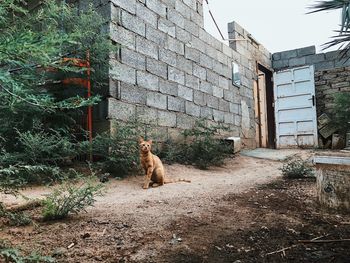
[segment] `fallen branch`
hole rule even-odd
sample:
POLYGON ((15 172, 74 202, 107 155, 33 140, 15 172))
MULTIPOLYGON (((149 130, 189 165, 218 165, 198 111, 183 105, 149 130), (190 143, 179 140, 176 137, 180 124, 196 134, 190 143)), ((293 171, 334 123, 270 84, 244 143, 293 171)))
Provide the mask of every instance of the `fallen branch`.
POLYGON ((334 239, 332 240, 298 240, 299 243, 327 243, 342 242, 350 242, 350 239, 334 239))
POLYGON ((6 209, 7 212, 19 212, 34 208, 39 207, 42 205, 42 202, 43 201, 35 199, 37 200, 32 200, 26 203, 9 207, 7 208, 6 209))

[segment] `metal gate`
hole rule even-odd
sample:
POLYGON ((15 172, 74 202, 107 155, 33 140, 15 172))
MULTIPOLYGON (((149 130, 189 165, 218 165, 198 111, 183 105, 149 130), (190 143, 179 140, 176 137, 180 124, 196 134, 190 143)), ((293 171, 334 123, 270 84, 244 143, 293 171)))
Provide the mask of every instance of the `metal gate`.
POLYGON ((314 66, 306 66, 278 72, 274 74, 274 90, 275 108, 276 130, 276 142, 277 148, 304 147, 317 147, 318 143, 316 108, 315 94, 314 73, 314 66))

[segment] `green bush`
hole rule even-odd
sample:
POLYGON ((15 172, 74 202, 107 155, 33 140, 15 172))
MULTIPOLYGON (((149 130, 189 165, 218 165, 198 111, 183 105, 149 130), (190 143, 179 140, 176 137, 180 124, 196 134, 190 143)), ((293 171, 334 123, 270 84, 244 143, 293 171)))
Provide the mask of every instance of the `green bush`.
POLYGON ((36 253, 37 252, 33 252, 28 256, 22 256, 19 250, 14 248, 4 248, 0 250, 0 258, 4 258, 5 262, 12 263, 53 263, 57 261, 54 258, 46 256, 42 256, 36 253))
POLYGON ((225 158, 229 157, 232 153, 232 147, 224 142, 224 141, 218 138, 222 130, 228 130, 222 125, 209 125, 203 120, 198 120, 193 128, 183 131, 184 141, 179 143, 174 143, 173 141, 169 140, 165 143, 163 149, 159 154, 161 158, 168 162, 176 162, 186 164, 193 164, 201 169, 206 169, 211 166, 218 166, 223 164, 225 158))
POLYGON ((97 157, 97 167, 104 172, 110 173, 113 177, 123 177, 135 173, 140 169, 139 160, 139 149, 138 140, 143 131, 141 125, 136 121, 131 121, 127 123, 115 123, 115 128, 113 132, 101 134, 96 136, 93 141, 93 155, 97 157))
POLYGON ((350 92, 346 93, 340 93, 335 95, 334 119, 335 122, 340 131, 344 134, 347 132, 350 132, 350 92))
POLYGON ((67 181, 60 186, 54 189, 52 193, 47 196, 43 201, 43 210, 42 212, 44 220, 53 220, 66 218, 70 214, 77 214, 82 211, 85 211, 86 208, 93 205, 95 202, 95 196, 102 196, 102 192, 103 184, 95 183, 92 178, 88 179, 89 180, 84 179, 85 182, 77 184, 71 181, 67 181))
POLYGON ((308 165, 306 161, 305 161, 299 157, 291 157, 293 158, 288 158, 280 169, 282 172, 283 177, 289 179, 295 179, 308 177, 313 175, 313 169, 308 165))

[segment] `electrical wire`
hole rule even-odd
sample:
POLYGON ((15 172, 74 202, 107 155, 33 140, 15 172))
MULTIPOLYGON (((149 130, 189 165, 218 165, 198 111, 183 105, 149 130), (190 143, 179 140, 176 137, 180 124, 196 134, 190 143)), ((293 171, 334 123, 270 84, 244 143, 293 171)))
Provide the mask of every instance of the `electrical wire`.
POLYGON ((222 40, 226 40, 225 39, 223 35, 222 32, 219 27, 210 9, 208 0, 205 0, 207 4, 209 13, 216 27, 222 38, 222 40))

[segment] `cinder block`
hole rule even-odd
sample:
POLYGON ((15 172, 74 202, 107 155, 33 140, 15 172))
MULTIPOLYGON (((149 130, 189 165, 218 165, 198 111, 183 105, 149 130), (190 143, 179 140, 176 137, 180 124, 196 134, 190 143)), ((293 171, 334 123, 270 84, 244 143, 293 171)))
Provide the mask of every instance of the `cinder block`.
POLYGON ((193 62, 185 58, 181 55, 177 55, 177 67, 181 68, 183 71, 190 75, 194 74, 193 73, 193 65, 196 65, 193 62))
POLYGON ((230 103, 227 101, 221 99, 220 101, 219 99, 219 110, 227 112, 229 112, 230 108, 230 103))
POLYGON ((182 14, 185 18, 190 19, 190 7, 184 4, 182 1, 176 0, 175 5, 175 10, 182 14))
POLYGON ((235 122, 235 116, 231 113, 227 113, 227 111, 224 115, 224 122, 228 124, 234 124, 235 122))
POLYGON ((185 110, 186 114, 196 117, 200 117, 200 112, 201 114, 200 107, 195 104, 191 102, 187 101, 186 100, 185 106, 185 110))
MULTIPOLYGON (((165 49, 159 49, 159 59, 164 62, 171 66, 176 67, 177 65, 177 57, 176 53, 173 52, 169 50, 165 49)), ((191 68, 192 70, 192 67, 191 68)))
POLYGON ((233 91, 231 90, 224 90, 224 99, 230 102, 234 102, 234 99, 235 95, 233 91))
POLYGON ((212 58, 201 52, 200 54, 200 58, 199 63, 202 67, 205 67, 209 69, 213 69, 213 64, 215 63, 212 58))
POLYGON ((149 90, 156 91, 160 90, 159 89, 159 78, 156 76, 152 74, 145 72, 141 71, 137 71, 137 85, 140 85, 138 86, 143 87, 149 90))
POLYGON ((185 46, 185 58, 189 59, 197 63, 199 63, 200 59, 200 52, 197 50, 187 46, 185 46))
POLYGON ((177 39, 185 44, 186 44, 190 42, 192 38, 191 39, 191 34, 185 30, 179 27, 176 27, 176 37, 177 39))
POLYGON ((202 80, 206 80, 207 76, 207 70, 203 67, 200 66, 196 64, 193 64, 193 75, 201 79, 202 80))
POLYGON ((230 112, 236 114, 240 114, 240 105, 235 103, 231 103, 229 104, 230 110, 230 112))
POLYGON ((297 52, 298 56, 303 56, 312 55, 316 54, 316 50, 315 46, 310 46, 306 47, 297 49, 297 52))
POLYGON ((194 36, 199 37, 199 26, 195 23, 189 20, 188 19, 185 23, 186 25, 184 29, 190 33, 194 36))
POLYGON ((160 92, 166 94, 176 96, 178 95, 178 85, 177 83, 164 80, 160 79, 159 86, 159 88, 160 92))
POLYGON ((179 85, 178 88, 178 95, 179 97, 184 99, 188 101, 193 101, 193 90, 190 88, 184 87, 186 86, 179 85))
POLYGON ((289 60, 287 59, 283 59, 285 60, 281 60, 273 61, 272 63, 272 67, 276 70, 287 68, 289 67, 289 60))
POLYGON ((298 50, 291 50, 287 51, 280 52, 281 54, 281 59, 287 59, 294 58, 298 56, 297 51, 298 50))
POLYGON ((224 92, 223 88, 215 86, 213 86, 213 96, 220 98, 223 98, 224 94, 224 92))
POLYGON ((209 95, 206 96, 207 100, 207 106, 214 109, 219 109, 219 99, 213 96, 209 95))
POLYGON ((322 70, 331 69, 335 67, 335 65, 334 61, 326 61, 324 62, 316 63, 315 66, 315 71, 322 70))
POLYGON ((192 9, 196 11, 197 5, 196 7, 196 3, 197 1, 195 0, 183 0, 184 4, 186 4, 188 6, 192 9))
POLYGON ((112 98, 108 98, 108 119, 115 119, 120 120, 127 121, 130 119, 135 117, 136 110, 136 106, 135 105, 116 100, 117 99, 112 98))
POLYGON ((185 110, 185 100, 182 99, 177 97, 168 96, 168 110, 173 111, 180 112, 184 112, 185 110))
POLYGON ((200 91, 196 90, 194 90, 194 100, 193 100, 195 104, 202 106, 205 106, 206 104, 206 97, 204 93, 200 91))
POLYGON ((184 114, 178 114, 177 117, 177 127, 183 129, 190 129, 194 126, 195 122, 195 121, 194 117, 189 116, 184 114))
POLYGON ((134 50, 135 48, 135 34, 124 28, 123 27, 112 24, 110 24, 110 34, 111 40, 124 46, 134 50))
POLYGON ((188 42, 189 47, 191 47, 195 49, 196 49, 201 52, 205 52, 207 46, 209 46, 209 43, 207 43, 203 41, 198 37, 194 36, 191 36, 191 40, 189 44, 188 42))
POLYGON ((199 86, 200 91, 201 91, 208 94, 213 95, 213 86, 212 84, 205 81, 201 81, 200 84, 200 88, 199 86))
POLYGON ((219 76, 219 87, 223 88, 224 89, 229 89, 229 88, 231 81, 225 77, 221 76, 219 76))
POLYGON ((161 48, 164 47, 167 40, 167 35, 159 30, 154 28, 151 26, 147 24, 146 25, 146 38, 151 41, 155 43, 159 46, 159 49, 163 49, 161 48))
POLYGON ((157 14, 156 14, 149 9, 145 7, 146 6, 140 3, 137 3, 136 8, 136 13, 137 17, 141 18, 143 21, 149 24, 154 28, 157 28, 158 23, 158 19, 157 14))
POLYGON ((170 66, 168 66, 168 79, 175 82, 180 84, 183 85, 185 84, 185 73, 182 71, 170 66))
POLYGON ((162 17, 166 17, 167 13, 167 8, 161 1, 157 0, 147 0, 146 2, 146 6, 153 11, 162 17))
POLYGON ((136 0, 110 0, 113 4, 117 6, 122 8, 122 9, 126 10, 131 13, 134 14, 136 13, 136 0))
POLYGON ((110 68, 109 72, 110 76, 113 80, 119 80, 128 83, 132 84, 136 84, 136 70, 124 64, 123 64, 116 60, 110 60, 110 68))
POLYGON ((121 58, 121 62, 130 66, 137 69, 141 70, 145 70, 146 68, 146 57, 141 54, 132 50, 128 49, 124 47, 121 47, 120 50, 121 58))
POLYGON ((214 85, 219 86, 219 75, 216 73, 210 70, 207 70, 207 81, 213 84, 214 85))
POLYGON ((158 110, 156 109, 145 106, 136 106, 136 114, 137 120, 141 122, 141 123, 150 124, 157 124, 158 112, 158 110))
POLYGON ((191 15, 190 13, 191 19, 191 21, 198 25, 200 28, 204 28, 204 21, 203 16, 198 13, 194 10, 191 10, 191 15))
POLYGON ((208 107, 204 106, 205 107, 201 107, 201 111, 200 116, 202 118, 204 118, 212 120, 213 118, 213 109, 212 109, 208 107))
POLYGON ((137 51, 143 54, 151 57, 155 59, 158 59, 158 46, 156 45, 152 42, 144 38, 137 36, 136 39, 136 51, 137 51))
POLYGON ((168 9, 167 19, 169 20, 178 26, 182 28, 186 27, 185 26, 185 20, 183 16, 180 13, 173 9, 168 9))
POLYGON ((127 102, 131 103, 140 104, 146 104, 146 94, 147 92, 143 88, 133 85, 128 84, 123 82, 121 82, 120 85, 120 99, 127 102))
POLYGON ((180 55, 184 55, 184 43, 183 43, 176 39, 170 36, 168 36, 166 44, 166 47, 170 50, 180 55))
POLYGON ((158 111, 158 125, 162 126, 171 127, 176 127, 176 114, 172 112, 162 111, 158 111))
POLYGON ((194 76, 187 74, 185 76, 185 84, 188 88, 189 87, 193 89, 197 89, 198 91, 199 87, 199 82, 200 82, 198 78, 194 76))
POLYGON ((174 23, 166 19, 162 18, 161 17, 158 21, 158 29, 163 32, 173 37, 175 37, 176 33, 176 28, 174 23))
POLYGON ((213 109, 213 117, 214 121, 219 122, 224 122, 224 119, 225 113, 221 111, 213 109))
POLYGON ((289 61, 289 66, 291 67, 302 66, 306 64, 306 58, 304 57, 297 57, 295 58, 291 58, 289 61))
POLYGON ((147 106, 154 107, 154 108, 166 110, 167 108, 167 96, 159 93, 152 92, 148 92, 147 95, 146 102, 147 106))
POLYGON ((158 76, 164 78, 162 79, 167 79, 168 74, 168 70, 167 65, 163 62, 151 58, 147 58, 147 71, 148 71, 158 76))
POLYGON ((135 15, 131 15, 131 14, 127 12, 122 10, 121 15, 121 24, 127 29, 131 31, 144 37, 145 37, 146 33, 146 27, 144 22, 140 18, 135 15))

